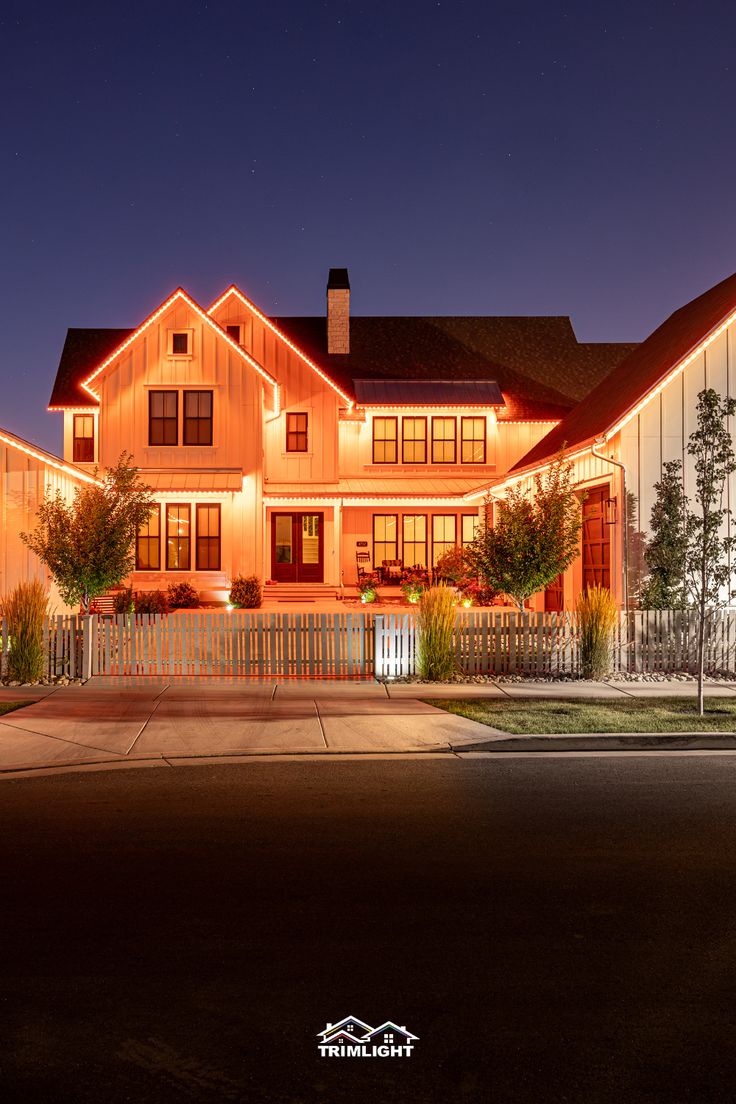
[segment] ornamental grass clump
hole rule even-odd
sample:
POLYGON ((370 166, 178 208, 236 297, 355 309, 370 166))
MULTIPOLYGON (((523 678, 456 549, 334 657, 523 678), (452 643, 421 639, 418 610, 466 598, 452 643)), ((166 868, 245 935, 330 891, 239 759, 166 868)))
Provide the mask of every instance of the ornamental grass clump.
POLYGON ((44 676, 43 628, 48 609, 47 595, 44 588, 38 580, 18 584, 0 603, 0 612, 7 622, 9 639, 8 674, 11 680, 26 683, 36 682, 44 676))
POLYGON ((455 673, 456 667, 453 642, 456 614, 456 594, 454 588, 440 583, 423 592, 418 602, 417 627, 417 669, 421 678, 432 681, 441 681, 449 678, 455 673))
POLYGON ((589 679, 600 679, 609 674, 611 669, 613 638, 618 618, 618 609, 611 592, 607 588, 596 585, 588 588, 580 594, 577 604, 580 638, 581 665, 583 677, 589 679))

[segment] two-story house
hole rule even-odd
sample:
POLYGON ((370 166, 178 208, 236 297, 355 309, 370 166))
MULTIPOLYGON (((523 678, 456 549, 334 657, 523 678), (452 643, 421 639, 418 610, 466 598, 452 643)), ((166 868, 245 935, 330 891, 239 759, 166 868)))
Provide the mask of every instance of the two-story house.
POLYGON ((351 317, 348 271, 334 268, 329 276, 325 317, 267 317, 237 287, 231 286, 206 310, 179 288, 135 329, 69 329, 49 406, 64 413, 64 459, 84 469, 113 464, 123 450, 131 453, 160 505, 138 539, 134 587, 147 590, 186 578, 210 599, 225 600, 229 580, 237 573, 258 575, 290 593, 355 584, 357 551, 367 552, 371 566, 399 558, 406 567, 433 565, 446 549, 472 540, 485 488, 500 481, 633 348, 629 345, 579 343, 567 317, 351 317))

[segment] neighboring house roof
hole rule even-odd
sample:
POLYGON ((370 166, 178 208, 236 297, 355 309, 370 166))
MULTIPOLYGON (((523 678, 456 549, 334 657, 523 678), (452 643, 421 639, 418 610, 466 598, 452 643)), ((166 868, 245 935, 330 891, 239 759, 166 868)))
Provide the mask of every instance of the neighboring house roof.
POLYGON ((537 466, 549 460, 564 447, 568 450, 586 447, 602 436, 609 434, 676 370, 680 369, 684 360, 699 350, 699 346, 736 310, 736 273, 677 310, 623 360, 566 417, 513 466, 512 472, 537 466))
POLYGON ((462 406, 504 406, 504 400, 496 380, 372 380, 354 379, 356 401, 360 404, 368 406, 415 405, 462 406))
POLYGON ((52 467, 84 482, 95 485, 100 482, 87 472, 67 462, 36 445, 21 438, 7 430, 0 428, 0 442, 5 444, 37 460, 47 466, 52 467))
POLYGON ((280 317, 272 319, 285 334, 328 372, 344 390, 354 393, 356 380, 495 380, 504 396, 505 409, 498 414, 501 419, 555 420, 561 418, 635 346, 630 344, 578 343, 568 316, 426 317, 400 316, 350 316, 350 354, 327 354, 325 317, 280 317))

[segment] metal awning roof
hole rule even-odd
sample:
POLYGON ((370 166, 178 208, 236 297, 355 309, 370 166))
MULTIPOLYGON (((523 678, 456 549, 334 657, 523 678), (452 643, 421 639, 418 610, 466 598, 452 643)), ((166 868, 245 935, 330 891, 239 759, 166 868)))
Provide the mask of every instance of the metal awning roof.
POLYGON ((139 473, 140 479, 156 492, 176 491, 207 492, 232 492, 242 490, 243 475, 241 470, 194 470, 190 469, 150 470, 143 469, 139 473))
POLYGON ((407 379, 400 380, 382 379, 353 379, 357 403, 368 406, 379 405, 398 405, 421 406, 425 405, 450 406, 496 407, 505 405, 499 385, 495 380, 407 379))

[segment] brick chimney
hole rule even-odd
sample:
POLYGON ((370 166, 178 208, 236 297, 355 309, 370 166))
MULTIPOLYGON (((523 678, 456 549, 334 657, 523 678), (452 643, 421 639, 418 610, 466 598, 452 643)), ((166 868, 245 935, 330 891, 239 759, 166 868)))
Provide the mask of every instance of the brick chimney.
POLYGON ((348 354, 350 350, 350 287, 347 268, 330 268, 327 289, 327 350, 329 354, 348 354))

